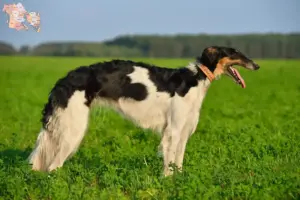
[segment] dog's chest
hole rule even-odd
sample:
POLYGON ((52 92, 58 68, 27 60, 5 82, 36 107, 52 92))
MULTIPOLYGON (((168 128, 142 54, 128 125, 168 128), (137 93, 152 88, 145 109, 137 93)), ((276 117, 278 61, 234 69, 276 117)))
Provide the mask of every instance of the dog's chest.
POLYGON ((203 80, 205 81, 200 81, 198 82, 198 86, 196 87, 191 88, 189 91, 183 98, 186 103, 187 104, 188 104, 192 112, 193 111, 199 112, 200 109, 202 105, 203 101, 205 97, 210 84, 209 80, 203 80))

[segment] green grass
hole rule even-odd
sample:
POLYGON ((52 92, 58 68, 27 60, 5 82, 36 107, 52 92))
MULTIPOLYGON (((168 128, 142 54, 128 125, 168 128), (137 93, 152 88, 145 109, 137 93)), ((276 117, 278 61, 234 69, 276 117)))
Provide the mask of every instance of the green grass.
MULTIPOLYGON (((100 60, 95 58, 62 58, 0 57, 0 199, 131 199, 300 199, 300 61, 257 61, 261 66, 261 70, 253 72, 241 69, 240 71, 246 81, 247 89, 242 89, 226 77, 213 83, 204 102, 198 127, 195 134, 189 139, 184 164, 184 172, 168 178, 162 178, 162 158, 157 156, 158 137, 149 130, 142 130, 107 109, 93 109, 91 116, 89 129, 78 152, 60 169, 50 174, 32 171, 25 160, 34 146, 40 127, 41 111, 49 93, 56 80, 64 75, 67 71, 80 65, 86 65, 100 60)), ((181 66, 192 60, 135 59, 153 63, 164 66, 181 66)))

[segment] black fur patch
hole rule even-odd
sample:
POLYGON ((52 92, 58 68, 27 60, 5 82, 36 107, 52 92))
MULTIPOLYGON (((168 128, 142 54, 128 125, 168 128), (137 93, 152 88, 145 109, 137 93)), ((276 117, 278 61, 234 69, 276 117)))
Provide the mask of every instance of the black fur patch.
POLYGON ((76 90, 80 91, 85 90, 90 77, 89 72, 90 71, 88 67, 80 67, 76 69, 69 72, 66 77, 59 79, 51 91, 49 95, 48 103, 44 106, 42 113, 43 116, 41 120, 45 129, 45 127, 48 122, 49 118, 53 113, 55 108, 57 107, 66 108, 68 103, 69 98, 71 97, 76 90))
POLYGON ((180 96, 185 96, 191 88, 197 86, 199 79, 205 79, 205 75, 200 71, 196 74, 186 68, 174 69, 159 67, 140 62, 136 62, 123 60, 112 60, 112 61, 93 64, 89 66, 83 66, 71 71, 63 78, 57 81, 57 82, 51 91, 48 102, 44 108, 42 121, 45 128, 46 125, 55 108, 59 107, 65 109, 70 98, 76 90, 81 91, 85 91, 85 94, 87 101, 85 102, 86 106, 90 106, 91 102, 97 97, 107 98, 108 99, 117 100, 122 97, 132 98, 139 102, 143 100, 148 96, 146 86, 140 83, 131 83, 131 79, 127 75, 134 71, 134 66, 145 68, 149 71, 149 78, 154 84, 159 92, 167 92, 170 96, 174 96, 176 92, 180 96))

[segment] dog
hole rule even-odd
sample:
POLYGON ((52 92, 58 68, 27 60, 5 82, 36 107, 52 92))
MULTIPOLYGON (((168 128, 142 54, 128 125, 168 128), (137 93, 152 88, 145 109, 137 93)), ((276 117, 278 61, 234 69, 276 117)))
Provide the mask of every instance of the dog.
POLYGON ((204 49, 200 57, 196 57, 196 61, 190 63, 184 67, 174 69, 161 67, 144 63, 117 59, 93 64, 89 66, 82 66, 68 72, 66 76, 58 80, 49 95, 48 101, 45 105, 42 114, 42 127, 38 136, 34 149, 28 158, 33 170, 49 172, 63 166, 64 162, 74 154, 80 145, 88 125, 89 114, 91 106, 105 106, 111 108, 144 129, 151 129, 161 134, 161 140, 159 148, 163 156, 163 175, 168 176, 174 174, 170 164, 174 164, 181 172, 187 140, 196 130, 200 115, 201 106, 211 82, 224 74, 228 76, 243 88, 246 88, 245 82, 234 66, 238 65, 250 70, 259 70, 259 65, 234 48, 219 46, 209 46, 204 49))

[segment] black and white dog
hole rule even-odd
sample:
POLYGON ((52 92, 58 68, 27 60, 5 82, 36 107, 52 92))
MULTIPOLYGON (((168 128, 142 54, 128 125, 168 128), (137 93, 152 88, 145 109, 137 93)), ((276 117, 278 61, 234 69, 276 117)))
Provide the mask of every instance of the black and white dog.
POLYGON ((93 104, 110 107, 117 111, 143 128, 149 128, 161 133, 162 139, 160 145, 164 160, 164 176, 173 174, 168 164, 173 163, 181 170, 186 146, 188 139, 194 132, 198 123, 202 103, 211 81, 225 73, 244 88, 245 82, 233 65, 239 65, 251 70, 256 70, 260 67, 240 52, 232 48, 215 46, 204 49, 201 57, 197 58, 195 62, 190 64, 183 68, 174 69, 158 67, 140 62, 121 60, 115 60, 95 64, 88 66, 82 66, 71 71, 63 78, 58 81, 50 93, 48 101, 44 108, 42 121, 43 125, 36 142, 36 146, 29 158, 33 170, 50 171, 62 166, 67 158, 74 154, 83 139, 88 125, 89 111, 93 104))

